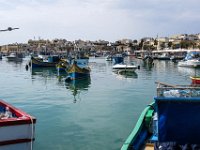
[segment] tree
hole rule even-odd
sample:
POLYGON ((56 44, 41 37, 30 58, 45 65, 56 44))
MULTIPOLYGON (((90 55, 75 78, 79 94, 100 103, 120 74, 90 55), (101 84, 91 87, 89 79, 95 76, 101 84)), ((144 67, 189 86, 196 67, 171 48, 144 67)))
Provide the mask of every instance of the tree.
POLYGON ((139 48, 142 49, 143 49, 144 41, 142 38, 139 44, 139 48))
POLYGON ((168 42, 168 47, 171 48, 173 44, 172 42, 168 42))

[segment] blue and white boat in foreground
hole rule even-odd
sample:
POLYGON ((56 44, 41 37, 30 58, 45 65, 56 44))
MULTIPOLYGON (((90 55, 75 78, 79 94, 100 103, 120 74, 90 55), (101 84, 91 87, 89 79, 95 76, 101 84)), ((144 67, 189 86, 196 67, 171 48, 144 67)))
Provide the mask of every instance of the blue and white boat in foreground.
POLYGON ((200 87, 194 86, 185 86, 171 85, 162 83, 158 83, 157 91, 157 95, 154 99, 154 102, 147 106, 144 110, 136 123, 135 127, 122 146, 121 150, 136 150, 147 149, 164 150, 168 149, 172 150, 195 149, 200 149, 200 121, 199 117, 200 113, 200 87))

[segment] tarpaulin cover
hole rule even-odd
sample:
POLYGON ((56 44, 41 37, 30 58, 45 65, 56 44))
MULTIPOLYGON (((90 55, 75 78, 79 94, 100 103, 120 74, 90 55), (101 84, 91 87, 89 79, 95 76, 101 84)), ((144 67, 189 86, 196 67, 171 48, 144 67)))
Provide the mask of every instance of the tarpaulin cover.
POLYGON ((200 97, 192 98, 172 98, 156 97, 155 100, 157 106, 158 118, 158 141, 161 142, 176 142, 181 144, 190 143, 200 144, 200 97))

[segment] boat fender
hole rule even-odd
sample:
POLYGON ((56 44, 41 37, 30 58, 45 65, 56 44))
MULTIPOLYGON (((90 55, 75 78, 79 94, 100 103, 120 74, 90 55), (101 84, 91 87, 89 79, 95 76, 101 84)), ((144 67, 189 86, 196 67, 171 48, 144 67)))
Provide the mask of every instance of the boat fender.
POLYGON ((25 69, 28 70, 29 67, 26 63, 25 69))
POLYGON ((69 75, 65 80, 65 82, 70 82, 71 81, 71 77, 69 75))
POLYGON ((137 68, 140 69, 140 68, 139 64, 137 68))

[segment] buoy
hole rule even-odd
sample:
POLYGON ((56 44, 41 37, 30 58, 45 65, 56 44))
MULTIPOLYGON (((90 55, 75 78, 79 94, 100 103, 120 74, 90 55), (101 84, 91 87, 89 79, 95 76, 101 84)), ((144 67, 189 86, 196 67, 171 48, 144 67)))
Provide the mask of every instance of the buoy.
POLYGON ((138 69, 140 69, 140 66, 138 64, 138 69))
POLYGON ((29 67, 26 63, 25 69, 28 70, 29 67))

